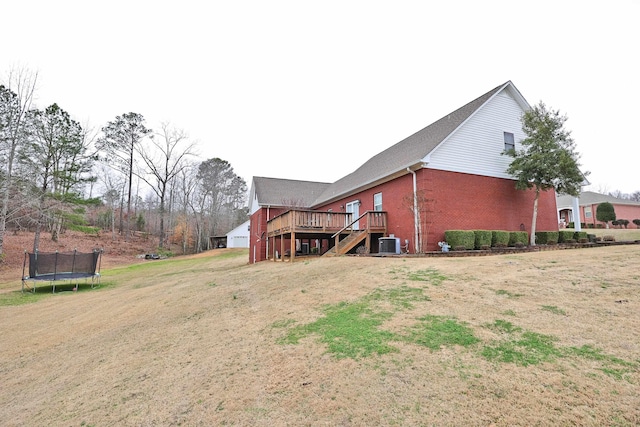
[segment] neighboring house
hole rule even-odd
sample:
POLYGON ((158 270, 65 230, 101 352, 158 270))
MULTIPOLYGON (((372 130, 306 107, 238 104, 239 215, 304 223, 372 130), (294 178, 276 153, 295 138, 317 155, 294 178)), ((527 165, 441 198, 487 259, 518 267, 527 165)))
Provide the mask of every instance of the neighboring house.
MULTIPOLYGON (((444 231, 453 229, 520 230, 530 231, 535 192, 516 190, 514 178, 505 173, 512 157, 503 154, 506 149, 517 147, 525 136, 522 130, 521 115, 531 107, 510 81, 495 88, 366 161, 352 173, 333 183, 325 183, 254 177, 250 194, 250 262, 309 252, 314 253, 379 252, 379 238, 391 236, 398 239, 402 252, 415 253, 438 250, 438 242, 444 240, 444 231)), ((537 230, 558 230, 555 191, 541 192, 538 207, 537 230)))
MULTIPOLYGON (((588 191, 584 191, 579 196, 579 200, 578 204, 579 208, 580 223, 590 228, 605 226, 603 222, 598 221, 596 217, 596 212, 598 205, 604 202, 608 202, 613 205, 617 219, 627 219, 630 223, 627 227, 636 228, 636 225, 632 223, 633 219, 640 219, 640 203, 633 201, 588 191)), ((557 202, 558 217, 561 225, 566 225, 572 222, 576 223, 572 209, 572 203, 573 197, 566 195, 558 195, 557 202)))
POLYGON ((229 248, 249 248, 249 226, 250 222, 248 219, 247 221, 238 226, 226 234, 226 246, 229 248))

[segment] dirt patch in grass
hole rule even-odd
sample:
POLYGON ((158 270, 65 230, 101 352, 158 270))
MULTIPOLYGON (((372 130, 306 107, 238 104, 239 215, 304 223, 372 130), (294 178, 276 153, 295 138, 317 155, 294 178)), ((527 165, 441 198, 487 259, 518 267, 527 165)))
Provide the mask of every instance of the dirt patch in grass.
MULTIPOLYGON (((247 250, 216 250, 201 255, 103 269, 103 279, 113 285, 81 293, 64 292, 18 306, 0 306, 0 418, 8 425, 422 425, 639 425, 640 419, 640 248, 634 245, 471 258, 385 258, 347 257, 249 265, 247 250), (373 341, 372 350, 334 352, 332 344, 348 343, 358 349, 358 333, 373 341), (370 319, 363 323, 357 313, 370 319)), ((19 289, 19 281, 1 286, 19 289)))

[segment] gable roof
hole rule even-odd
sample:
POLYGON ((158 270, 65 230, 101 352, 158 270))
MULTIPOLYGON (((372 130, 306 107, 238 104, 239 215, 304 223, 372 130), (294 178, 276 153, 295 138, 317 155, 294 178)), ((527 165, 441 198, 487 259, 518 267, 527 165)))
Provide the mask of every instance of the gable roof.
POLYGON ((231 235, 249 235, 248 229, 249 223, 250 225, 250 220, 247 220, 226 233, 227 238, 231 235))
MULTIPOLYGON (((605 202, 608 202, 612 204, 625 205, 640 206, 640 202, 625 199, 621 199, 613 196, 587 191, 585 191, 579 194, 579 206, 584 206, 598 204, 605 202)), ((567 195, 557 195, 557 209, 567 209, 572 207, 573 196, 567 195)))
POLYGON ((424 159, 442 144, 491 99, 503 91, 508 91, 523 110, 528 110, 530 106, 511 81, 507 81, 436 121, 428 126, 372 157, 353 172, 333 183, 326 183, 259 177, 254 177, 254 184, 251 194, 251 200, 259 194, 258 204, 262 206, 292 206, 313 208, 336 200, 391 180, 408 173, 407 168, 415 170, 423 166, 424 159))
POLYGON ((306 208, 312 205, 313 201, 331 184, 327 183, 263 177, 254 177, 251 197, 258 195, 257 203, 261 206, 284 207, 302 207, 306 208))
POLYGON ((374 156, 353 172, 332 184, 314 201, 313 205, 318 205, 326 203, 354 192, 369 188, 396 177, 408 173, 406 169, 419 167, 422 163, 424 158, 441 144, 493 97, 507 88, 523 109, 528 109, 529 105, 512 83, 509 81, 500 85, 403 140, 374 156))

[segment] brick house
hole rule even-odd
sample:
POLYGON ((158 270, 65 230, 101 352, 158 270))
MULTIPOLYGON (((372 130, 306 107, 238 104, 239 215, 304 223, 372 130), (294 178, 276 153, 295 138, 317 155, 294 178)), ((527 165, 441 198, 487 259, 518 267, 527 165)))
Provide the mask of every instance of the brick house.
MULTIPOLYGON (((508 81, 367 160, 355 171, 333 183, 300 181, 260 177, 253 177, 250 193, 250 263, 308 252, 328 255, 362 251, 369 253, 379 252, 381 241, 392 236, 403 252, 416 253, 438 250, 438 242, 444 240, 444 232, 451 229, 520 230, 529 231, 533 212, 534 191, 515 190, 515 179, 505 172, 512 158, 502 154, 506 148, 518 147, 519 141, 525 138, 520 118, 530 106, 514 85, 508 81)), ((540 194, 536 230, 558 230, 555 192, 551 190, 540 194)))
MULTIPOLYGON (((581 223, 588 228, 605 227, 605 224, 596 220, 596 212, 598 205, 604 202, 610 202, 613 206, 617 219, 627 219, 630 223, 628 228, 638 228, 631 222, 635 219, 640 219, 640 203, 630 200, 622 199, 607 195, 588 191, 583 191, 579 196, 578 206, 580 219, 581 223)), ((571 222, 575 222, 572 209, 572 196, 560 195, 557 198, 557 204, 558 216, 561 224, 567 224, 571 222)))

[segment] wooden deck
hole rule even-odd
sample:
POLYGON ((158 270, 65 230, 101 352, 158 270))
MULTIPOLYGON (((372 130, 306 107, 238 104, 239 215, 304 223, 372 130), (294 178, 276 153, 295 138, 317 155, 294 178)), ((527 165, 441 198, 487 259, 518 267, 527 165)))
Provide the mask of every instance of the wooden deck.
POLYGON ((298 246, 293 242, 306 240, 309 253, 313 252, 312 241, 320 241, 320 247, 315 251, 317 255, 338 255, 346 253, 364 240, 365 251, 371 252, 371 245, 372 235, 386 236, 387 230, 387 214, 383 211, 368 211, 356 218, 350 213, 340 213, 321 211, 297 210, 290 210, 268 221, 267 226, 268 250, 267 255, 268 259, 283 259, 288 251, 291 261, 295 258, 296 254, 304 251, 295 251, 290 248, 298 246), (341 242, 345 243, 341 248, 341 242))

